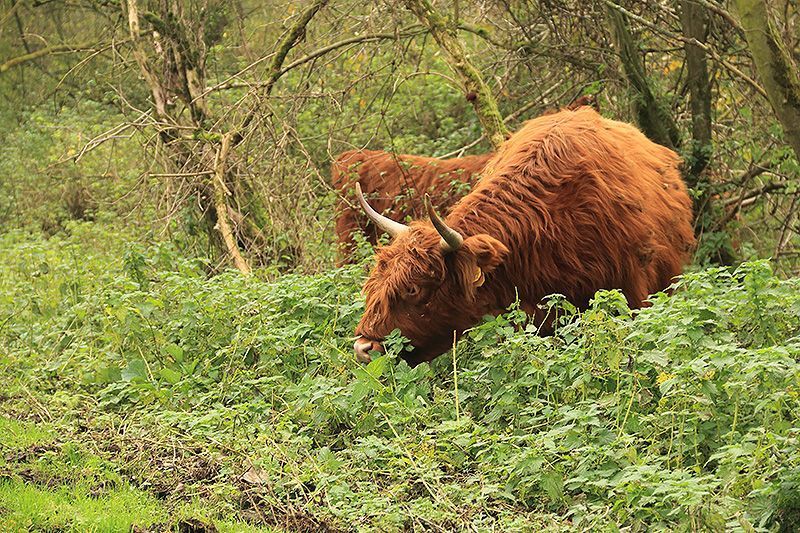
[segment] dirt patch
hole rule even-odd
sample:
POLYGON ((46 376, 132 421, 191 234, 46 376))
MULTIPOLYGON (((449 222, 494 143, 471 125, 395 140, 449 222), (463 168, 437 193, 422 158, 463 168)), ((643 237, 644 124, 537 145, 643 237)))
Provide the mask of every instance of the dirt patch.
POLYGON ((150 434, 128 432, 122 433, 116 431, 90 428, 81 436, 90 441, 100 454, 120 467, 119 473, 125 477, 131 484, 142 490, 146 490, 162 500, 184 498, 185 489, 194 485, 193 495, 203 491, 203 486, 219 480, 221 465, 221 460, 206 448, 173 437, 156 439, 150 434))
POLYGON ((240 514, 241 518, 252 525, 266 525, 281 528, 285 530, 300 533, 339 533, 344 531, 324 519, 316 517, 296 508, 290 506, 280 505, 270 501, 261 493, 261 489, 256 489, 244 487, 241 494, 240 505, 241 509, 240 514))
POLYGON ((29 467, 23 467, 12 471, 10 470, 4 472, 0 472, 0 479, 12 479, 17 478, 22 479, 25 483, 49 489, 53 489, 61 485, 62 485, 62 480, 29 467))
POLYGON ((190 518, 179 521, 175 523, 166 523, 154 524, 146 527, 142 526, 133 525, 131 529, 131 533, 172 533, 176 532, 181 533, 216 533, 219 531, 213 523, 207 523, 200 520, 190 518))
POLYGON ((27 463, 42 457, 45 453, 52 452, 59 452, 62 443, 54 442, 44 444, 36 444, 11 452, 4 457, 7 463, 14 464, 27 463))
POLYGON ((18 478, 28 483, 37 485, 48 488, 53 488, 60 485, 62 482, 54 476, 41 472, 30 465, 47 453, 60 451, 61 443, 54 443, 32 445, 6 454, 4 458, 7 463, 6 467, 0 470, 0 479, 13 479, 18 478))

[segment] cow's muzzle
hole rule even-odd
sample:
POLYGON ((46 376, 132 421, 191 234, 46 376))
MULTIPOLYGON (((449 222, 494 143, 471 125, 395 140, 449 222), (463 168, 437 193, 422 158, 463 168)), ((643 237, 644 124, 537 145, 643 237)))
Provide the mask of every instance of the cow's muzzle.
POLYGON ((370 352, 377 351, 375 352, 384 353, 384 348, 380 342, 367 339, 362 337, 357 339, 354 344, 354 349, 357 360, 363 363, 369 363, 371 360, 370 352))

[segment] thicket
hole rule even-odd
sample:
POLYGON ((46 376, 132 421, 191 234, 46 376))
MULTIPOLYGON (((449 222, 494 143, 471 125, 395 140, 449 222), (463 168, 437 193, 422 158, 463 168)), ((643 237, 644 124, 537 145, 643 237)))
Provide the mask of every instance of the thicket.
POLYGON ((491 151, 486 126, 498 123, 475 112, 496 109, 508 129, 584 94, 596 95, 604 116, 637 123, 654 141, 674 148, 686 161, 684 173, 696 203, 699 262, 733 264, 738 260, 772 256, 784 273, 797 273, 797 132, 792 117, 797 108, 798 8, 770 1, 708 2, 492 2, 476 5, 444 1, 432 3, 428 17, 424 1, 384 2, 252 2, 127 0, 123 2, 16 2, 0 17, 0 93, 11 104, 1 111, 0 141, 11 157, 1 168, 11 179, 0 182, 0 222, 58 230, 62 216, 84 219, 99 208, 127 214, 133 209, 137 225, 176 235, 188 255, 214 258, 211 272, 235 263, 242 269, 265 266, 284 271, 317 271, 333 264, 332 207, 336 196, 328 181, 330 160, 341 151, 361 147, 435 156, 491 151), (769 27, 770 33, 744 30, 758 24, 769 27), (40 200, 55 197, 59 208, 40 200))

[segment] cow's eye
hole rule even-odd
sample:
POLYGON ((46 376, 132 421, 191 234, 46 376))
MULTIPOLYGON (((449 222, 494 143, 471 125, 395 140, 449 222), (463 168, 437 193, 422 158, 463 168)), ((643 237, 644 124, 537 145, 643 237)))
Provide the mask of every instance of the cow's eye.
POLYGON ((411 286, 406 289, 406 297, 411 299, 415 298, 419 296, 421 289, 417 286, 411 286))

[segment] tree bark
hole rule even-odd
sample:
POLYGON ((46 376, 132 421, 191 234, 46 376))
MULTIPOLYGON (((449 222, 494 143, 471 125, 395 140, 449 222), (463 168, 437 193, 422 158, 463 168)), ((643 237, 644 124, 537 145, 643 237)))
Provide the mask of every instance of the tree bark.
POLYGON ((787 141, 795 153, 796 157, 800 160, 800 77, 790 52, 781 41, 777 30, 767 10, 766 2, 759 0, 736 0, 734 4, 739 16, 753 61, 775 115, 783 126, 787 141))
POLYGON ((494 97, 478 71, 467 58, 465 50, 458 38, 455 25, 451 25, 443 16, 436 12, 428 0, 404 0, 406 5, 428 29, 438 44, 444 52, 449 64, 458 75, 463 85, 466 97, 472 104, 487 138, 496 150, 510 134, 504 124, 494 97))
POLYGON ((634 103, 638 124, 646 135, 653 141, 674 150, 678 145, 680 140, 677 126, 669 112, 656 95, 645 72, 641 59, 638 45, 631 34, 624 16, 618 10, 608 7, 607 13, 613 29, 616 44, 625 75, 631 85, 636 92, 634 103))
POLYGON ((281 68, 288 53, 304 36, 306 27, 310 21, 319 10, 327 4, 328 0, 315 0, 301 15, 279 43, 270 68, 264 91, 266 95, 270 94, 275 83, 282 73, 281 68))
MULTIPOLYGON (((700 47, 687 41, 684 45, 686 57, 687 83, 689 91, 692 120, 692 137, 691 158, 687 170, 687 181, 690 187, 697 188, 701 181, 701 175, 708 164, 712 153, 711 85, 708 73, 706 52, 700 47)), ((680 0, 682 31, 688 39, 701 43, 705 42, 709 11, 695 0, 680 0)))

